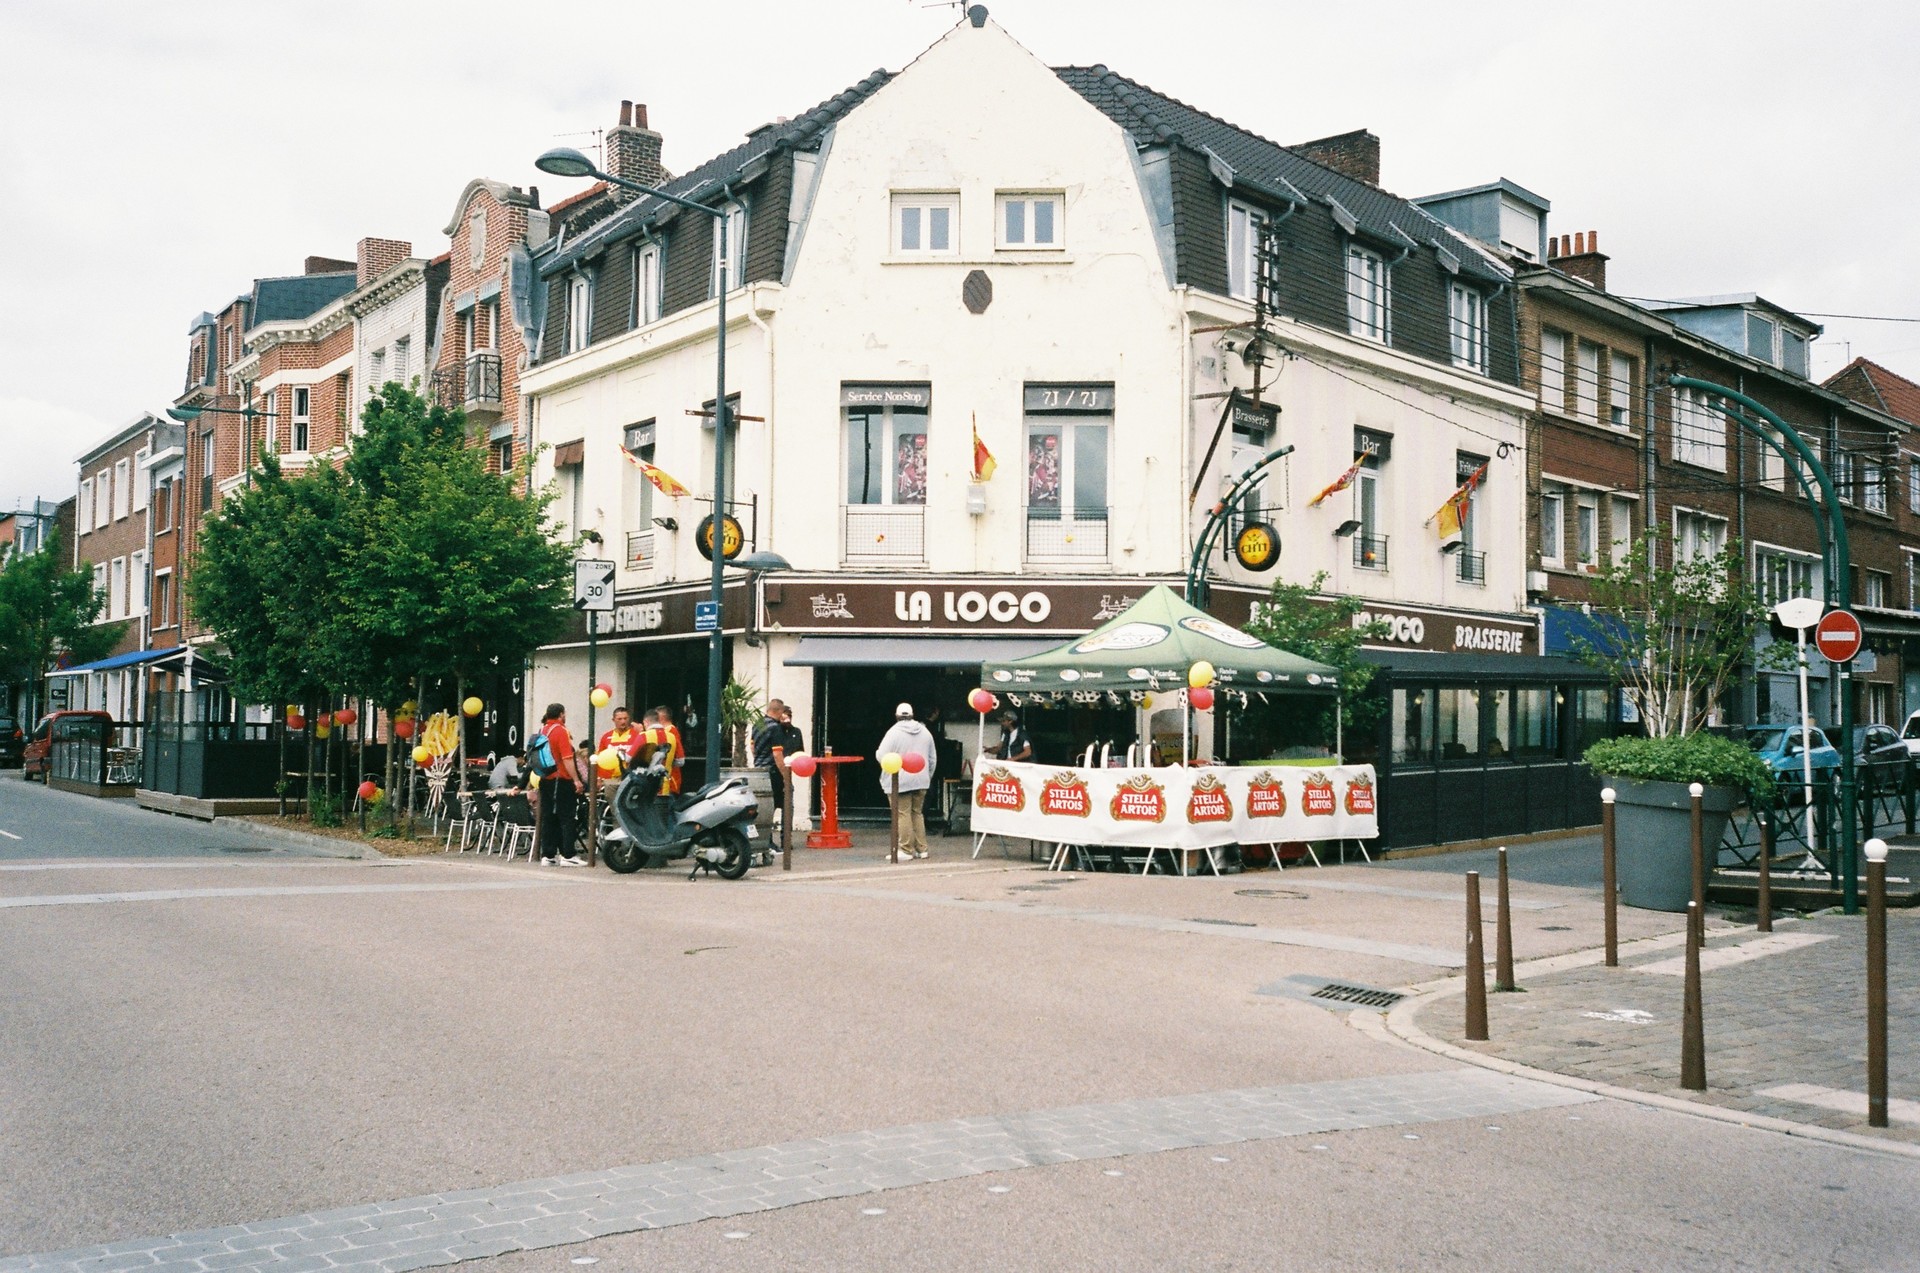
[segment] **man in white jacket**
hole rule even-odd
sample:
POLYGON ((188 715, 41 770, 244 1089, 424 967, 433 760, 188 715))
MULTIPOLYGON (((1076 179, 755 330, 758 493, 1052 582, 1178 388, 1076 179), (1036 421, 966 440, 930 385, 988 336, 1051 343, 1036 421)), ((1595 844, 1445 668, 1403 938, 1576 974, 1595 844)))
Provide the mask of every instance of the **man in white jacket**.
MULTIPOLYGON (((914 718, 912 705, 904 702, 897 706, 895 723, 880 742, 877 754, 897 753, 901 755, 918 754, 925 758, 925 766, 916 774, 903 767, 898 775, 899 807, 896 814, 901 820, 901 858, 928 858, 928 845, 924 814, 925 797, 933 781, 936 762, 935 741, 926 726, 914 718)), ((883 771, 880 778, 884 789, 891 797, 894 778, 883 771)))

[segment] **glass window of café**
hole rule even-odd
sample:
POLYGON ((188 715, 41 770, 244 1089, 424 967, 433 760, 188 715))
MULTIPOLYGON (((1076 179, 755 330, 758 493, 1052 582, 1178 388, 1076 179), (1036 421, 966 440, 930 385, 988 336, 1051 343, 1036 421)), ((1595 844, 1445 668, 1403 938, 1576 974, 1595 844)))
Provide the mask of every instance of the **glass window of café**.
POLYGON ((1028 384, 1025 389, 1027 452, 1027 502, 1030 518, 1045 514, 1064 519, 1106 519, 1108 499, 1108 456, 1114 397, 1112 385, 1028 384))
POLYGON ((925 505, 927 498, 930 385, 846 384, 841 392, 845 431, 845 502, 849 505, 925 505))
POLYGON ((1611 733, 1609 690, 1532 684, 1482 684, 1472 685, 1395 687, 1391 692, 1389 731, 1392 761, 1396 766, 1495 765, 1566 758, 1562 735, 1570 735, 1575 757, 1587 743, 1611 733))

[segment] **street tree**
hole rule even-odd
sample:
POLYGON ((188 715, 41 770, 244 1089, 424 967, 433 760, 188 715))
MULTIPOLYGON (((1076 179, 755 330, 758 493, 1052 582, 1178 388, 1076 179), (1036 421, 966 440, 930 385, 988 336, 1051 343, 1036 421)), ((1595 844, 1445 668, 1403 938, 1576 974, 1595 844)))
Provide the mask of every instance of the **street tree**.
POLYGON ((45 703, 44 681, 55 660, 63 656, 70 665, 90 662, 106 655, 126 634, 126 622, 96 622, 106 605, 106 592, 95 588, 89 572, 65 567, 64 543, 57 532, 51 535, 39 551, 29 554, 9 553, 0 564, 0 680, 25 685, 34 706, 45 703))
MULTIPOLYGON (((1339 674, 1338 708, 1346 730, 1362 734, 1377 722, 1385 706, 1378 697, 1366 694, 1378 668, 1361 656, 1362 643, 1385 636, 1384 624, 1360 621, 1367 601, 1355 596, 1326 596, 1323 592, 1329 575, 1322 570, 1305 585, 1276 580, 1266 601, 1258 604, 1243 630, 1276 648, 1335 667, 1339 674)), ((1282 737, 1288 741, 1318 743, 1334 737, 1337 713, 1320 705, 1324 700, 1282 699, 1269 706, 1282 728, 1282 737)))

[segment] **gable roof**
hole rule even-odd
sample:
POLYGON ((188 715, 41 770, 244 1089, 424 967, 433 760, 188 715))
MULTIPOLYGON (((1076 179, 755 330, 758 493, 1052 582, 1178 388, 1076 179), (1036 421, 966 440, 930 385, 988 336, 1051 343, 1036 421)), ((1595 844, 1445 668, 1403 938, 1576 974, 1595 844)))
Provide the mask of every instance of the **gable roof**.
POLYGON ((1858 357, 1823 382, 1823 386, 1856 398, 1841 383, 1862 384, 1871 395, 1865 402, 1911 424, 1920 425, 1920 385, 1864 357, 1858 357))
POLYGON ((273 322, 295 320, 306 318, 353 290, 356 284, 355 271, 260 279, 256 280, 252 300, 249 329, 273 322))
POLYGON ((1337 204, 1368 237, 1387 245, 1408 246, 1408 242, 1441 247, 1461 261, 1461 269, 1485 280, 1504 281, 1511 276, 1487 251, 1408 200, 1335 171, 1260 136, 1158 92, 1101 66, 1055 68, 1055 73, 1072 89, 1128 132, 1139 146, 1182 145, 1226 166, 1234 178, 1270 198, 1311 200, 1337 204))
MULTIPOLYGON (((809 149, 827 129, 889 81, 894 74, 882 68, 796 117, 754 129, 743 143, 664 183, 661 190, 701 203, 729 185, 741 184, 757 178, 775 151, 809 149)), ((642 196, 570 241, 560 239, 540 263, 540 273, 546 277, 634 233, 675 206, 656 197, 642 196)))

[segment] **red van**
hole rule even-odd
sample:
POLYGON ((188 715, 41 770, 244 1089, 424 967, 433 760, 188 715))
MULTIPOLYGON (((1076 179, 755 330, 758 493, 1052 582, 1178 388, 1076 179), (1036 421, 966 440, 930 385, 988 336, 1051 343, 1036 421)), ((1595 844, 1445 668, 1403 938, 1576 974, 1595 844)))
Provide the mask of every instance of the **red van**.
POLYGON ((97 710, 75 710, 55 712, 43 717, 35 727, 24 748, 22 759, 23 778, 31 779, 37 775, 44 784, 47 778, 51 745, 56 721, 68 718, 95 718, 111 726, 112 714, 97 710))

